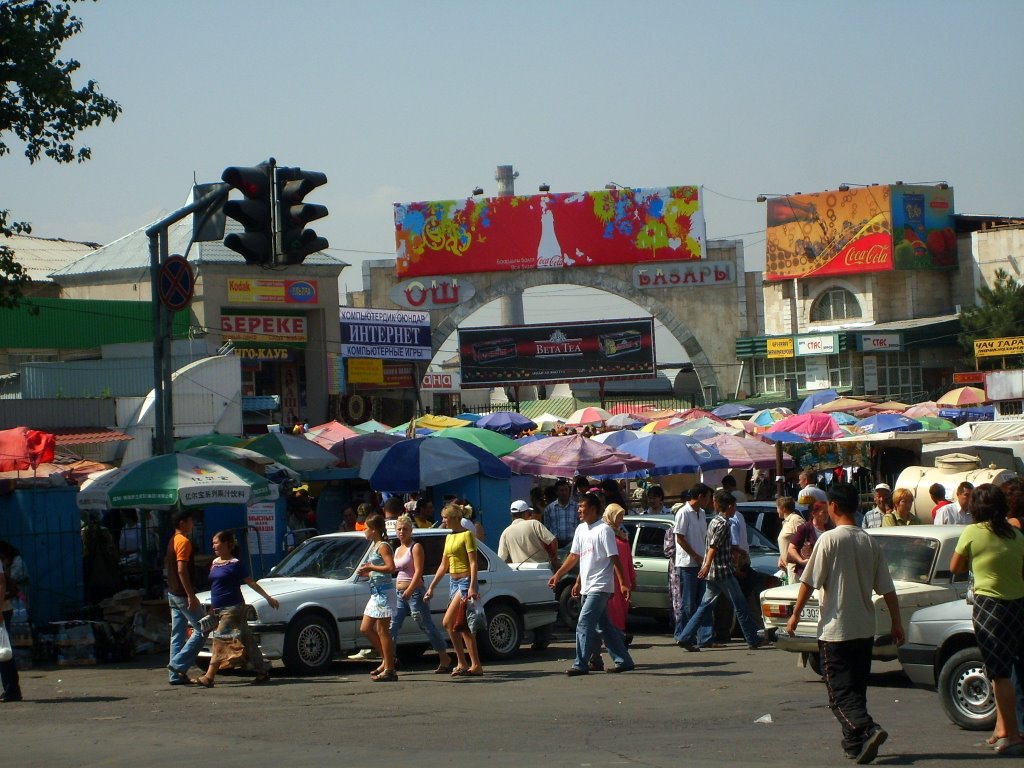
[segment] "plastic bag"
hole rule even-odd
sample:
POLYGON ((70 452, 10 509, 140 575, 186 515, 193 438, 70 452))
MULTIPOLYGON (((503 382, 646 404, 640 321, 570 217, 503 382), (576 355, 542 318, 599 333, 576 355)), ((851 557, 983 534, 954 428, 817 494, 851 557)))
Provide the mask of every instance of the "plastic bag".
POLYGON ((466 615, 469 631, 475 634, 486 630, 487 626, 487 617, 483 606, 481 600, 468 600, 466 604, 466 615))
POLYGON ((0 662, 5 662, 10 661, 13 657, 13 650, 9 636, 6 629, 5 622, 0 618, 0 662))

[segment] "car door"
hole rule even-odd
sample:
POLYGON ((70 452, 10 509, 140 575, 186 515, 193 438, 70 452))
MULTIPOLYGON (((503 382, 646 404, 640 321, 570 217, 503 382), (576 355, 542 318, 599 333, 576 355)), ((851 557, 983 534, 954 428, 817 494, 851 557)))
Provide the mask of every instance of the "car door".
POLYGON ((632 542, 633 562, 637 583, 631 598, 631 606, 635 611, 670 610, 671 602, 668 589, 668 561, 664 554, 664 538, 669 526, 665 523, 652 521, 637 523, 632 542))

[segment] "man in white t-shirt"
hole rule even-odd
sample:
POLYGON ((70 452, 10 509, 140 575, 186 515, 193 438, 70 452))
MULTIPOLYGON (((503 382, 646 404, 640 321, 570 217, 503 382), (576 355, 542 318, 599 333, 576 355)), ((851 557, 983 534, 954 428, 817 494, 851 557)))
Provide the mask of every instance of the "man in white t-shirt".
POLYGON ((829 695, 829 705, 843 729, 842 746, 847 756, 862 764, 872 762, 888 733, 873 721, 866 708, 866 697, 876 625, 872 591, 882 595, 891 619, 891 634, 897 646, 905 641, 899 605, 884 554, 876 541, 854 522, 859 498, 857 489, 847 482, 833 485, 829 495, 828 512, 836 527, 819 537, 803 572, 799 594, 786 628, 790 635, 795 633, 801 612, 815 588, 822 590, 818 635, 822 673, 829 695))
MULTIPOLYGON (((702 483, 698 483, 690 489, 688 502, 681 507, 676 514, 673 530, 676 542, 675 565, 680 583, 680 610, 676 618, 674 634, 677 643, 681 638, 681 632, 700 604, 706 587, 705 581, 698 578, 698 572, 702 564, 706 550, 707 510, 711 508, 712 488, 702 483)), ((713 642, 713 617, 709 614, 707 620, 698 630, 696 644, 700 647, 709 647, 713 642)))
POLYGON ((974 487, 972 483, 965 481, 959 484, 956 490, 955 501, 940 507, 935 512, 934 523, 938 525, 966 525, 974 522, 967 510, 971 494, 974 487))
POLYGON ((580 498, 579 511, 582 521, 576 529, 569 554, 562 565, 549 581, 549 587, 554 590, 559 580, 579 563, 580 593, 583 599, 576 630, 576 655, 573 666, 565 671, 569 677, 589 674, 589 661, 600 646, 599 634, 614 663, 605 671, 616 673, 632 670, 635 666, 621 633, 610 621, 607 612, 607 604, 615 589, 617 577, 627 603, 630 595, 629 583, 626 579, 619 558, 614 532, 601 518, 601 501, 594 493, 586 493, 580 498))

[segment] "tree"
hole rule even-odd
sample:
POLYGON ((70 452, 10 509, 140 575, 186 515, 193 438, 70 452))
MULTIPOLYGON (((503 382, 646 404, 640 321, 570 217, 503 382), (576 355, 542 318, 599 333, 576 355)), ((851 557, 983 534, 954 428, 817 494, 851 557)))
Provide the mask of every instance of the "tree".
MULTIPOLYGON (((55 2, 48 0, 0 0, 0 158, 11 153, 10 136, 24 144, 24 154, 32 164, 44 156, 60 163, 83 162, 91 158, 91 149, 74 145, 78 131, 101 123, 105 117, 115 121, 122 107, 98 91, 94 80, 77 89, 72 85, 72 75, 81 67, 78 61, 57 59, 62 44, 83 29, 81 20, 71 14, 71 5, 82 0, 55 2)), ((0 308, 17 306, 31 280, 8 246, 0 244, 0 308)), ((26 222, 10 221, 10 210, 0 208, 0 233, 6 239, 17 233, 29 233, 32 227, 26 222)))
POLYGON ((983 286, 977 290, 978 301, 976 305, 962 310, 960 317, 963 330, 959 338, 961 344, 969 356, 973 359, 973 342, 977 339, 1006 338, 1024 335, 1024 286, 1020 285, 1005 270, 999 269, 995 272, 992 286, 983 286))

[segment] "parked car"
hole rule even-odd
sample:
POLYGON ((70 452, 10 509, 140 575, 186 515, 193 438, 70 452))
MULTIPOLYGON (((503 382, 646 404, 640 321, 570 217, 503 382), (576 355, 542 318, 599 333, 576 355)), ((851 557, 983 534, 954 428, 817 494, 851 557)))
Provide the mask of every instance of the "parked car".
POLYGON ((960 599, 914 611, 907 624, 907 642, 898 649, 898 656, 905 672, 915 685, 937 691, 944 711, 951 721, 962 728, 970 730, 991 730, 995 723, 994 693, 989 679, 985 674, 982 658, 977 645, 972 618, 972 606, 965 600, 960 599))
MULTIPOLYGON (((358 629, 369 594, 368 579, 354 575, 357 567, 368 558, 369 543, 362 533, 330 533, 305 540, 258 582, 281 606, 276 611, 260 596, 243 585, 250 627, 257 635, 263 653, 270 659, 282 659, 289 672, 305 674, 325 671, 335 657, 367 644, 358 629)), ((525 638, 539 628, 556 622, 558 607, 547 584, 551 572, 546 564, 524 564, 511 568, 483 543, 478 541, 478 585, 489 623, 478 639, 481 652, 486 658, 501 659, 513 656, 525 638)), ((417 529, 413 537, 424 546, 426 582, 430 583, 442 558, 446 529, 417 529)), ((414 621, 406 621, 398 638, 398 651, 404 655, 424 652, 428 646, 414 621)), ((432 602, 431 611, 439 625, 448 604, 448 578, 446 574, 432 602)), ((209 592, 199 594, 200 602, 207 605, 209 592)))
MULTIPOLYGON (((624 526, 629 534, 637 583, 630 600, 630 613, 657 618, 671 625, 674 621, 668 583, 668 570, 671 565, 664 554, 665 533, 673 527, 674 515, 632 515, 624 517, 624 526)), ((746 586, 752 614, 757 622, 760 615, 758 596, 765 589, 780 584, 776 574, 779 553, 776 544, 748 524, 747 528, 752 567, 751 578, 746 586)), ((560 618, 570 626, 575 626, 579 611, 579 600, 571 597, 569 589, 575 580, 575 572, 563 578, 557 588, 560 618)), ((722 634, 731 634, 734 627, 733 609, 728 600, 719 600, 715 607, 715 624, 722 634)))
POLYGON ((774 501, 746 501, 737 503, 737 513, 742 514, 750 526, 756 529, 771 541, 777 542, 778 535, 781 530, 782 522, 778 515, 777 507, 774 501))
MULTIPOLYGON (((903 617, 909 616, 917 609, 965 597, 968 585, 967 575, 953 575, 949 569, 949 563, 963 526, 905 526, 868 529, 867 533, 877 538, 888 564, 903 617)), ((802 611, 795 635, 790 636, 785 629, 796 601, 799 585, 793 584, 768 590, 761 594, 761 610, 767 636, 775 641, 777 647, 788 651, 806 653, 813 670, 820 673, 820 661, 817 642, 817 629, 820 607, 816 596, 812 596, 802 611)), ((881 660, 897 659, 897 650, 890 632, 890 620, 881 595, 873 595, 876 618, 876 630, 872 657, 881 660)))

